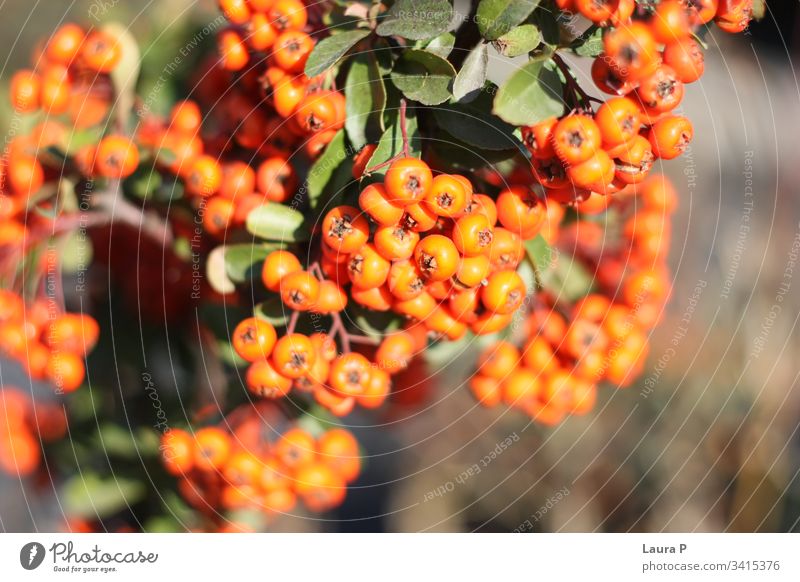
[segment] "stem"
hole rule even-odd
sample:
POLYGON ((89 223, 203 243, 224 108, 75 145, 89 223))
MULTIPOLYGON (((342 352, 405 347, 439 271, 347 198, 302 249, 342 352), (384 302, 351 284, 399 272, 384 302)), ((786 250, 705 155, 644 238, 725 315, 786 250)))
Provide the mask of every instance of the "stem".
POLYGON ((570 97, 567 103, 591 112, 591 102, 601 103, 603 101, 588 94, 580 85, 569 66, 559 54, 553 54, 551 58, 565 77, 566 84, 565 91, 570 97), (577 102, 573 100, 575 95, 579 96, 577 102))
POLYGON ((407 130, 407 103, 405 99, 401 99, 400 104, 400 123, 402 139, 403 149, 403 157, 409 157, 410 150, 408 137, 407 130))
POLYGON ((300 313, 299 311, 293 311, 289 321, 287 325, 286 334, 290 334, 294 333, 299 317, 300 313))
POLYGON ((402 144, 402 150, 387 160, 381 163, 371 167, 364 169, 364 175, 368 175, 378 170, 391 164, 395 161, 401 158, 410 156, 410 146, 407 128, 407 103, 405 99, 401 99, 400 103, 399 120, 401 132, 402 144))

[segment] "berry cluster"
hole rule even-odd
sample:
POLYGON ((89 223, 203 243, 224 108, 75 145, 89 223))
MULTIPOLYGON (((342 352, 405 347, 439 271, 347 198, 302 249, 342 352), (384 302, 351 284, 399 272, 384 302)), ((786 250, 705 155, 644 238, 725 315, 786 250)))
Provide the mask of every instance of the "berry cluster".
POLYGON ((223 239, 230 229, 241 227, 251 209, 268 202, 285 202, 295 195, 298 181, 293 154, 302 149, 310 159, 316 158, 343 125, 345 117, 344 96, 326 87, 328 79, 309 79, 302 71, 315 42, 303 29, 309 22, 306 7, 298 0, 283 0, 276 2, 246 2, 242 0, 220 0, 220 7, 232 26, 218 34, 219 58, 212 60, 198 85, 198 97, 202 99, 207 92, 212 111, 205 119, 198 103, 192 100, 181 101, 174 106, 168 121, 151 117, 140 128, 137 136, 141 145, 152 150, 154 159, 166 170, 181 178, 200 213, 205 232, 223 239), (200 136, 203 124, 215 127, 214 138, 200 136))
POLYGON ((32 400, 27 394, 16 388, 6 387, 0 389, 0 469, 10 475, 27 476, 33 473, 39 466, 42 458, 39 441, 49 442, 59 440, 65 436, 67 429, 67 419, 63 408, 55 403, 32 400))
POLYGON ((287 423, 280 434, 268 433, 263 415, 275 415, 267 407, 251 408, 231 412, 232 421, 225 428, 214 426, 200 428, 193 435, 181 429, 171 429, 162 436, 161 451, 164 465, 168 472, 179 478, 178 487, 184 498, 200 511, 215 514, 218 509, 229 511, 245 508, 257 509, 267 515, 287 513, 295 507, 298 497, 310 511, 323 512, 339 506, 344 499, 347 484, 356 479, 360 471, 359 447, 353 435, 345 429, 333 428, 316 435, 298 426, 287 423))
POLYGON ((81 386, 85 377, 84 361, 86 356, 96 344, 99 336, 99 326, 92 317, 84 314, 64 313, 53 316, 46 300, 37 300, 27 305, 18 294, 7 290, 0 290, 0 353, 19 361, 32 379, 47 379, 61 392, 72 392, 81 386))
POLYGON ((278 250, 267 255, 262 268, 262 281, 268 291, 279 293, 285 307, 295 314, 280 338, 272 324, 257 317, 250 317, 240 322, 232 333, 232 345, 238 356, 250 364, 244 379, 248 389, 255 397, 278 398, 286 395, 293 389, 312 395, 318 403, 340 417, 348 414, 357 403, 367 408, 376 408, 384 402, 391 389, 389 373, 404 368, 413 353, 400 354, 394 343, 405 334, 385 338, 386 347, 379 349, 378 356, 388 360, 389 354, 397 356, 392 362, 373 363, 364 355, 349 348, 350 340, 369 339, 348 334, 338 315, 347 305, 347 295, 338 283, 326 278, 323 268, 317 263, 312 264, 309 271, 303 269, 297 256, 288 251, 278 250), (309 312, 334 316, 337 323, 330 333, 318 332, 306 335, 294 331, 298 313, 309 312), (341 353, 336 343, 337 334, 347 347, 346 353, 341 353))
POLYGON ((644 179, 657 159, 672 159, 681 155, 693 138, 693 126, 687 118, 673 113, 683 100, 685 84, 697 81, 704 72, 704 59, 701 46, 694 36, 694 30, 714 19, 723 29, 735 32, 744 28, 750 20, 752 0, 727 1, 705 0, 690 3, 685 0, 664 0, 647 10, 631 1, 596 1, 564 0, 557 3, 562 10, 577 12, 605 29, 603 36, 603 51, 592 63, 592 78, 599 89, 614 96, 604 102, 594 111, 591 104, 595 99, 584 93, 560 56, 554 59, 566 81, 564 99, 575 108, 561 119, 552 118, 523 130, 523 138, 532 155, 532 165, 537 181, 561 199, 576 198, 587 191, 611 194, 644 179))
POLYGON ((469 331, 478 334, 492 333, 506 326, 523 302, 527 292, 524 282, 515 270, 523 255, 522 240, 532 238, 538 234, 546 218, 546 205, 527 188, 513 187, 502 192, 496 201, 486 195, 474 192, 471 182, 463 176, 442 173, 435 176, 423 160, 401 156, 391 163, 382 182, 370 183, 362 189, 358 201, 359 207, 339 206, 329 211, 323 219, 321 231, 323 263, 341 285, 351 285, 350 296, 361 305, 377 311, 392 311, 421 323, 429 332, 453 340, 461 338, 469 331))
POLYGON ((639 185, 605 200, 600 209, 578 205, 579 219, 561 227, 556 246, 576 259, 592 274, 596 289, 573 303, 547 293, 539 293, 529 315, 520 348, 512 341, 503 340, 486 347, 479 359, 476 373, 470 380, 471 391, 482 405, 495 406, 501 402, 521 410, 542 424, 555 425, 568 414, 584 414, 594 407, 598 382, 606 381, 621 387, 628 386, 640 372, 649 350, 647 331, 656 325, 668 296, 668 281, 665 260, 670 238, 668 217, 676 208, 676 194, 668 181, 660 176, 652 176, 639 185), (591 221, 599 211, 618 214, 622 223, 623 236, 619 243, 608 248, 608 237, 598 222, 591 221))

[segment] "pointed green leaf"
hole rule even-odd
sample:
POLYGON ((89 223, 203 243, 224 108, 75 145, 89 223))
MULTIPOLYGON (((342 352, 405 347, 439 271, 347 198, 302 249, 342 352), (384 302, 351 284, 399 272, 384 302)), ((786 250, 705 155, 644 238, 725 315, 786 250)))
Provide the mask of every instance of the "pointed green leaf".
POLYGON ((65 509, 68 513, 77 517, 94 518, 109 516, 136 503, 141 500, 145 492, 145 486, 140 482, 118 476, 108 479, 101 479, 97 474, 84 472, 80 475, 72 477, 64 484, 61 497, 65 509))
POLYGON ((456 100, 461 101, 469 101, 473 100, 484 86, 487 76, 488 58, 488 45, 481 42, 469 53, 455 79, 453 85, 453 94, 456 100))
POLYGON ((532 24, 524 24, 513 29, 506 34, 494 41, 493 45, 500 54, 511 58, 528 53, 537 47, 542 39, 538 28, 532 24))
POLYGON ((309 77, 314 77, 320 75, 334 65, 356 44, 370 34, 370 31, 365 29, 357 29, 333 34, 316 44, 308 58, 305 65, 305 74, 309 77))
POLYGON ((425 50, 443 58, 447 58, 452 51, 455 45, 455 35, 449 31, 436 37, 425 45, 425 50))
POLYGON ((412 40, 424 40, 433 38, 448 30, 453 16, 453 8, 449 0, 397 0, 376 28, 376 32, 382 36, 398 36, 412 40))
POLYGON ((337 194, 347 183, 351 178, 352 157, 354 153, 346 144, 344 129, 340 130, 327 146, 323 153, 309 170, 307 181, 308 195, 312 208, 316 208, 323 197, 325 192, 330 196, 337 194))
POLYGON ((488 113, 486 109, 472 104, 456 103, 458 104, 444 104, 434 110, 434 115, 439 126, 453 136, 466 143, 482 149, 493 150, 508 150, 521 146, 520 140, 514 135, 515 127, 488 113))
POLYGON ((455 70, 448 61, 430 52, 412 49, 406 50, 397 62, 391 74, 392 83, 409 99, 420 102, 425 105, 437 105, 451 98, 450 85, 455 75, 455 70))
POLYGON ((495 40, 506 34, 512 29, 523 22, 539 4, 539 0, 481 0, 477 12, 477 24, 482 36, 488 40, 495 40))
POLYGON ((383 80, 379 70, 376 58, 372 53, 354 56, 347 76, 345 85, 346 107, 346 114, 345 128, 351 144, 356 150, 360 150, 365 144, 377 142, 383 130, 383 113, 386 103, 386 92, 383 80))
POLYGON ((246 227, 249 232, 257 237, 269 240, 285 242, 292 242, 308 240, 309 233, 305 225, 305 215, 300 211, 285 205, 277 203, 270 203, 256 207, 250 212, 246 220, 246 227))
POLYGON ((539 58, 532 60, 512 74, 510 78, 500 87, 495 98, 493 112, 504 121, 517 126, 532 125, 552 116, 560 116, 564 110, 561 81, 555 71, 545 66, 547 60, 539 58))
POLYGON ((592 26, 579 36, 571 43, 570 47, 577 55, 585 57, 596 57, 602 53, 604 49, 603 42, 603 28, 596 26, 592 26))
POLYGON ((236 283, 240 283, 248 281, 259 276, 264 259, 272 252, 285 247, 280 243, 244 243, 224 246, 224 255, 225 271, 230 280, 236 283))

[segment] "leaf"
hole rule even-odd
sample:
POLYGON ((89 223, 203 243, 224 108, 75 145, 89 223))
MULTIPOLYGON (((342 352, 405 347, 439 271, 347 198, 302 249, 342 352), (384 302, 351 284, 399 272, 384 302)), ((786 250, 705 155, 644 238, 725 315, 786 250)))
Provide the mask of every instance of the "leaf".
POLYGON ((478 6, 476 18, 480 33, 486 40, 495 40, 506 34, 512 29, 523 22, 539 4, 539 0, 481 0, 478 6))
POLYGON ((309 77, 315 77, 323 73, 338 62, 347 52, 361 40, 370 34, 371 30, 361 29, 357 29, 344 32, 336 33, 328 37, 317 43, 308 58, 305 65, 305 74, 309 77))
POLYGON ((534 270, 535 279, 537 283, 537 287, 541 286, 543 274, 549 270, 553 264, 555 260, 554 251, 540 234, 534 238, 526 241, 524 244, 527 258, 534 270))
POLYGON ((278 295, 274 295, 268 299, 256 305, 253 312, 254 316, 265 320, 277 327, 285 327, 288 314, 287 309, 278 295))
POLYGON ((488 45, 481 42, 469 53, 455 79, 453 85, 453 94, 457 101, 470 101, 476 98, 478 93, 484 86, 487 77, 488 57, 488 45))
POLYGON ((352 152, 346 145, 345 141, 344 130, 340 130, 329 143, 323 153, 310 169, 307 178, 307 185, 309 200, 312 208, 316 208, 321 200, 323 193, 327 191, 330 195, 334 195, 342 189, 352 177, 351 172, 352 152))
POLYGON ((559 46, 561 30, 559 23, 556 16, 557 12, 542 9, 535 12, 532 19, 534 24, 537 26, 540 32, 542 42, 554 49, 559 46))
POLYGON ((450 32, 446 32, 431 40, 425 47, 426 50, 442 58, 447 58, 452 51, 455 45, 455 35, 450 32))
POLYGON ((382 338, 389 332, 399 329, 402 321, 400 317, 391 312, 383 312, 373 311, 357 305, 348 306, 348 311, 356 328, 359 333, 375 338, 382 338))
POLYGON ((573 257, 558 255, 551 262, 551 268, 541 272, 540 280, 544 288, 559 301, 573 302, 583 297, 593 290, 593 276, 580 261, 573 257))
POLYGON ((518 152, 512 149, 498 150, 479 149, 472 145, 457 139, 443 132, 433 135, 431 139, 436 153, 443 165, 442 169, 446 169, 451 172, 469 172, 488 167, 496 168, 497 164, 508 161, 516 156, 518 152))
POLYGON ((364 54, 353 57, 351 66, 348 72, 345 85, 346 107, 346 115, 345 128, 350 142, 355 149, 359 150, 367 143, 375 143, 384 129, 383 124, 383 113, 386 103, 386 90, 374 54, 364 54))
POLYGON ((300 211, 285 205, 277 203, 269 203, 255 208, 247 215, 246 224, 247 231, 257 237, 269 240, 285 242, 293 242, 309 240, 309 233, 305 225, 305 215, 300 211))
POLYGON ((375 30, 381 36, 398 36, 412 40, 425 40, 438 36, 448 30, 453 16, 453 8, 449 0, 398 0, 392 6, 375 30))
POLYGON ((116 23, 109 23, 102 26, 101 30, 115 39, 120 49, 121 57, 119 62, 110 74, 116 95, 116 100, 114 104, 114 116, 121 127, 126 127, 134 106, 136 95, 136 85, 139 78, 141 62, 141 53, 137 42, 129 30, 129 26, 116 23))
MULTIPOLYGON (((375 151, 367 164, 367 168, 373 167, 383 163, 397 155, 402 151, 402 133, 400 127, 399 111, 395 109, 392 113, 394 117, 391 123, 381 137, 375 151)), ((421 137, 418 128, 416 117, 413 111, 409 110, 406 116, 406 126, 409 143, 409 155, 419 158, 421 150, 421 137)), ((371 175, 378 177, 382 177, 387 168, 384 167, 371 175)))
POLYGON ((258 244, 243 243, 225 246, 224 255, 225 270, 227 275, 230 280, 236 283, 242 283, 259 276, 264 259, 272 252, 285 246, 279 243, 275 244, 266 243, 258 244))
POLYGON ((561 81, 555 71, 545 66, 547 59, 537 58, 530 61, 511 75, 498 91, 494 101, 493 113, 508 123, 519 126, 532 125, 552 116, 559 116, 563 113, 564 107, 562 99, 561 81))
POLYGON ((437 105, 446 101, 451 97, 450 84, 455 76, 455 70, 448 61, 432 53, 422 50, 411 49, 405 51, 396 64, 391 74, 392 83, 409 99, 420 102, 425 105, 437 105))
POLYGON ((488 113, 486 108, 459 103, 457 104, 445 104, 434 110, 434 116, 440 127, 453 136, 466 143, 482 149, 495 150, 506 150, 518 147, 522 142, 514 135, 515 127, 488 113))
POLYGON ((541 40, 541 35, 538 28, 532 24, 524 24, 513 29, 506 34, 494 41, 493 45, 498 52, 504 56, 511 58, 519 56, 528 53, 537 47, 541 40))
POLYGON ((603 40, 603 29, 595 25, 592 25, 571 43, 570 47, 573 52, 579 56, 586 57, 596 57, 602 53, 604 49, 603 40))
POLYGON ((82 474, 71 478, 64 484, 61 497, 65 510, 76 517, 89 518, 107 517, 140 501, 144 497, 145 487, 141 482, 117 476, 104 480, 94 473, 83 472, 82 474))
POLYGON ((224 295, 235 292, 235 284, 230 279, 227 273, 225 262, 225 246, 220 246, 213 249, 209 254, 206 264, 206 273, 210 286, 217 292, 224 295))
POLYGON ((158 189, 162 186, 163 180, 161 173, 143 164, 136 169, 133 174, 124 180, 123 187, 125 193, 143 200, 147 199, 158 189))

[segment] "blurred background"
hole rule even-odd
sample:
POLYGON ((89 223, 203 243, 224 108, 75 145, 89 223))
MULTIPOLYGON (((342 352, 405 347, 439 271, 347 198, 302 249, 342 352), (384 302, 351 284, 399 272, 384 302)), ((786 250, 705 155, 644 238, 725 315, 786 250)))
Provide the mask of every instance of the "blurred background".
MULTIPOLYGON (((431 372, 415 365, 416 389, 391 415, 354 414, 349 420, 367 455, 364 471, 341 509, 323 518, 301 514, 279 518, 272 531, 800 531, 800 362, 800 268, 796 262, 800 245, 800 86, 792 59, 797 51, 798 2, 770 2, 768 16, 744 35, 729 36, 715 29, 707 36, 706 75, 688 89, 683 111, 695 123, 695 140, 686 156, 663 165, 680 194, 670 257, 674 287, 665 318, 653 333, 650 359, 639 382, 624 390, 601 389, 597 409, 587 416, 571 418, 552 430, 533 425, 514 412, 478 409, 463 384, 469 366, 458 358, 431 372)), ((5 0, 0 6, 0 34, 5 49, 0 79, 4 96, 11 72, 27 63, 35 42, 64 21, 118 20, 131 26, 145 53, 143 93, 192 33, 217 18, 216 3, 209 0, 5 0)), ((0 531, 58 530, 66 527, 62 503, 51 484, 23 482, 0 473, 0 531)), ((149 367, 156 381, 180 389, 183 373, 166 348, 175 337, 148 336, 149 367)), ((120 396, 135 397, 143 384, 135 371, 120 370, 120 396)), ((3 384, 31 387, 11 362, 1 361, 3 384)), ((14 131, 14 120, 5 97, 0 102, 0 130, 5 137, 14 131)), ((106 335, 94 358, 111 362, 115 349, 106 335)), ((126 474, 146 473, 154 468, 132 458, 126 474)), ((117 474, 101 457, 92 469, 116 478, 117 474)), ((124 321, 114 336, 116 349, 126 348, 124 321)), ((122 430, 136 431, 126 413, 120 417, 122 430)), ((142 524, 151 531, 164 524, 142 524)), ((511 68, 496 68, 498 78, 511 68)))

